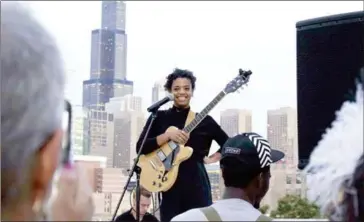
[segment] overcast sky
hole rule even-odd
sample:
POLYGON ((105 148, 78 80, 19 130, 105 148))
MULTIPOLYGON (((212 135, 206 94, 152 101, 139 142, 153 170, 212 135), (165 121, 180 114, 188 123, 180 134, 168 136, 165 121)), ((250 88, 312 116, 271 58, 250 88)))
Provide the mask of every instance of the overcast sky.
MULTIPOLYGON (((295 25, 297 21, 323 16, 347 12, 363 10, 363 3, 359 1, 287 2, 242 1, 188 2, 151 2, 135 1, 127 3, 126 32, 128 36, 127 78, 135 82, 135 95, 143 97, 144 108, 151 103, 151 87, 156 80, 162 79, 176 67, 192 70, 197 77, 197 87, 192 104, 194 111, 199 111, 234 77, 238 74, 238 68, 251 69, 253 73, 248 88, 239 94, 230 94, 211 112, 212 116, 219 122, 219 111, 230 108, 244 108, 253 110, 253 130, 266 136, 266 111, 284 106, 296 107, 296 32, 295 25)), ((38 2, 28 2, 36 14, 55 37, 62 51, 68 71, 68 94, 73 104, 82 104, 82 81, 89 78, 91 43, 91 30, 101 27, 101 2, 53 1, 38 2)))

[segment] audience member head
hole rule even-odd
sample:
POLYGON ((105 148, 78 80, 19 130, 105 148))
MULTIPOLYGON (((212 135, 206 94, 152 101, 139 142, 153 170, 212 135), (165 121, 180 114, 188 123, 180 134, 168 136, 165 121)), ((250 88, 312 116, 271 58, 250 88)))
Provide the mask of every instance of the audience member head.
POLYGON ((270 165, 273 163, 278 161, 284 157, 284 154, 280 151, 271 149, 269 142, 259 135, 255 133, 242 133, 227 140, 222 149, 222 156, 220 164, 225 185, 225 195, 229 196, 225 198, 241 198, 251 203, 254 207, 259 208, 260 202, 268 190, 269 189, 270 173, 270 165))
MULTIPOLYGON (((142 216, 146 214, 147 213, 149 208, 151 204, 151 201, 152 193, 145 189, 146 188, 140 187, 140 215, 142 216)), ((132 194, 132 198, 133 202, 132 207, 135 212, 136 212, 136 194, 135 189, 132 194)))
POLYGON ((316 203, 321 209, 321 213, 327 216, 333 221, 346 221, 350 222, 359 221, 364 221, 364 174, 363 139, 363 89, 360 83, 357 89, 356 95, 352 101, 346 101, 341 108, 336 114, 336 120, 333 121, 331 128, 329 128, 313 151, 310 157, 309 163, 305 169, 308 192, 308 198, 316 203))
POLYGON ((2 220, 36 220, 42 214, 48 199, 51 183, 60 158, 62 131, 62 116, 64 105, 64 79, 63 64, 54 40, 32 15, 28 10, 18 3, 14 2, 1 2, 1 151, 1 202, 2 220))

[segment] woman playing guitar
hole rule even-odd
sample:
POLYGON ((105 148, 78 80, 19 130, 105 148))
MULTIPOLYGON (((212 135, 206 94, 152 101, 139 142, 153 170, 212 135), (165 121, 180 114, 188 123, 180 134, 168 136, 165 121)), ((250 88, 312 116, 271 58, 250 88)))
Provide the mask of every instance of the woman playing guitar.
MULTIPOLYGON (((207 158, 213 140, 215 140, 221 147, 229 137, 221 128, 211 116, 207 116, 189 135, 181 130, 177 130, 170 132, 165 132, 168 127, 173 126, 183 130, 190 108, 190 100, 194 93, 196 79, 192 72, 187 70, 175 69, 173 73, 169 74, 166 79, 165 90, 174 95, 174 103, 173 107, 167 110, 158 111, 157 116, 151 128, 148 136, 143 147, 142 154, 147 154, 153 151, 170 140, 193 148, 193 153, 191 157, 185 161, 181 163, 177 179, 172 188, 165 192, 162 192, 162 203, 160 207, 161 221, 166 222, 170 221, 173 217, 190 209, 204 207, 212 205, 211 188, 208 176, 204 164, 209 164, 219 161, 221 156, 220 149, 214 154, 207 158)), ((151 118, 150 116, 137 142, 137 152, 138 152, 151 118)))

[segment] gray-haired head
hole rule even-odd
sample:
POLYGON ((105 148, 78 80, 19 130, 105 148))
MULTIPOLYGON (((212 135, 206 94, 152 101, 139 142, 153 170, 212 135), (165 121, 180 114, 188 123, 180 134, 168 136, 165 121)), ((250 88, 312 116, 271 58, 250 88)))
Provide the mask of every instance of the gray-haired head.
POLYGON ((62 127, 62 117, 64 102, 64 77, 63 64, 55 41, 31 14, 28 10, 18 3, 10 2, 2 2, 1 13, 1 174, 1 185, 2 199, 19 193, 18 189, 25 180, 29 166, 35 153, 42 147, 53 133, 62 127))

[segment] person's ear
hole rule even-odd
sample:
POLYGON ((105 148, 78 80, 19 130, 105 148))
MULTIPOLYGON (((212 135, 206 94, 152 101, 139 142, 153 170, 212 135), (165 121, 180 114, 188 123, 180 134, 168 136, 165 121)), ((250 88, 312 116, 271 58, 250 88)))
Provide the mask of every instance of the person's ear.
POLYGON ((37 202, 42 201, 45 197, 50 184, 52 182, 53 176, 60 162, 61 150, 61 146, 63 131, 64 130, 60 129, 55 131, 39 150, 36 155, 32 177, 32 194, 35 194, 32 198, 33 202, 37 202))
POLYGON ((263 177, 263 173, 260 173, 255 177, 254 182, 255 186, 257 189, 261 189, 263 186, 264 179, 263 177))

